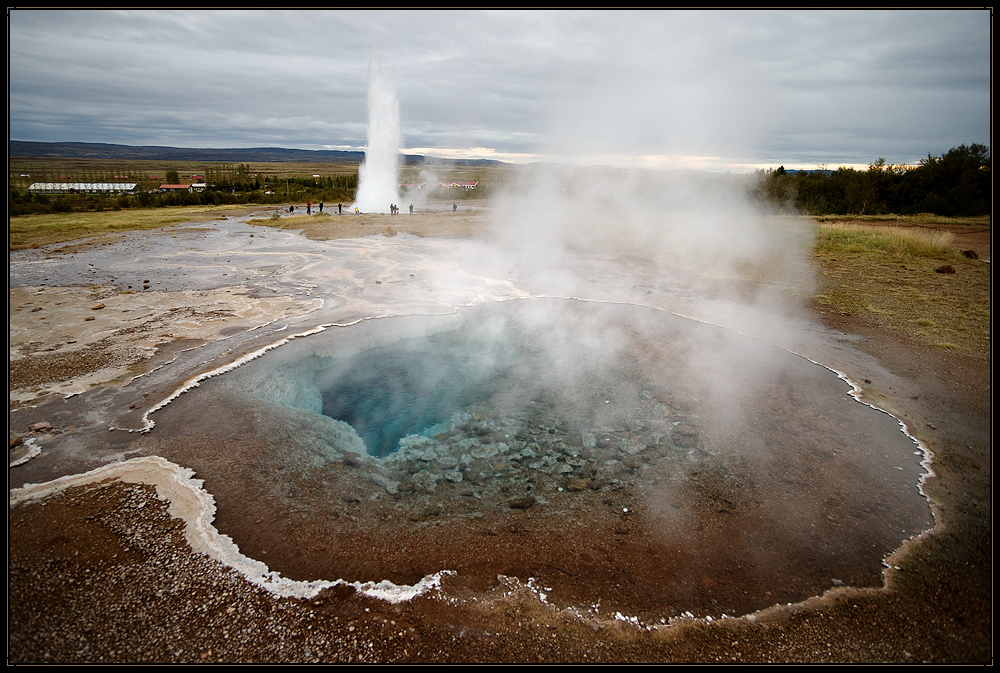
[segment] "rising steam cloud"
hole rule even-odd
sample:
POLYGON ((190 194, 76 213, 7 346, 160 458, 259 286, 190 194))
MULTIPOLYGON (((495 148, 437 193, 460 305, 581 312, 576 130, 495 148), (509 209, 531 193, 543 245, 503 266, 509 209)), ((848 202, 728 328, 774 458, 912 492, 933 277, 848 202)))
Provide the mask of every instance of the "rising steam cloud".
POLYGON ((807 225, 776 217, 750 196, 751 176, 601 167, 576 167, 548 164, 520 168, 516 178, 495 200, 492 229, 501 254, 509 265, 539 284, 538 290, 555 294, 634 300, 622 286, 613 291, 605 282, 595 285, 595 280, 614 269, 625 283, 651 271, 661 280, 667 279, 710 298, 722 289, 742 285, 741 296, 754 301, 770 288, 810 285, 806 262, 811 233, 807 225), (598 274, 579 263, 598 264, 598 274))

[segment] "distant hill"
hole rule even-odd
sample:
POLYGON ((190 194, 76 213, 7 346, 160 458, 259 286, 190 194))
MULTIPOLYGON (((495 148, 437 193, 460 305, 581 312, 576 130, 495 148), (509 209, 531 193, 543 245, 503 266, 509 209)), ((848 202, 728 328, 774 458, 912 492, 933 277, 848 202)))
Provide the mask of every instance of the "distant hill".
MULTIPOLYGON (((251 148, 180 148, 161 146, 133 146, 101 143, 16 141, 11 139, 9 146, 9 157, 34 158, 90 158, 114 160, 208 161, 243 163, 256 162, 361 162, 364 158, 364 152, 335 150, 305 150, 267 147, 251 148)), ((463 160, 431 159, 432 162, 453 165, 498 165, 503 163, 495 160, 463 160)), ((424 162, 426 158, 420 155, 404 155, 405 163, 416 164, 424 162)))

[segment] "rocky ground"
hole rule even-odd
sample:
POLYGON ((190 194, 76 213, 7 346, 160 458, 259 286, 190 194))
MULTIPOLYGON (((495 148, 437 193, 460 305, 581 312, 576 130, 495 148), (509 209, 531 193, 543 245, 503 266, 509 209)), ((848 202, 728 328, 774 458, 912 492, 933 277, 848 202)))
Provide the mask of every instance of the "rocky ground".
MULTIPOLYGON (((686 597, 699 617, 710 614, 713 600, 726 606, 711 619, 655 610, 638 598, 652 570, 680 563, 643 532, 654 514, 629 486, 681 461, 704 511, 700 540, 709 549, 724 549, 734 530, 721 526, 731 510, 751 514, 738 463, 715 464, 699 447, 698 420, 677 400, 649 395, 647 413, 663 417, 634 427, 615 422, 570 432, 547 417, 493 417, 484 410, 456 418, 433 437, 413 440, 378 471, 382 479, 363 478, 332 517, 353 539, 354 557, 341 560, 348 580, 383 577, 405 585, 459 557, 461 568, 415 599, 396 603, 371 597, 359 584, 336 583, 308 598, 279 597, 199 549, 191 536, 197 517, 171 509, 171 498, 160 487, 125 477, 76 482, 38 498, 12 501, 9 517, 9 662, 528 662, 991 662, 991 544, 990 375, 987 361, 921 345, 851 322, 850 316, 814 316, 849 338, 823 362, 866 384, 866 395, 904 421, 931 452, 933 475, 923 486, 934 506, 935 527, 895 552, 884 577, 824 578, 814 598, 788 605, 776 595, 772 606, 744 616, 739 577, 702 569, 690 558, 686 597), (537 473, 534 493, 504 489, 505 481, 519 468, 537 473), (485 497, 505 507, 486 518, 476 504, 485 497), (593 604, 602 594, 618 597, 602 608, 593 604), (427 558, 406 559, 406 544, 427 558), (477 572, 478 555, 496 557, 477 572), (389 523, 393 511, 408 527, 389 523)), ((123 377, 157 370, 186 345, 218 339, 311 307, 308 295, 227 304, 224 290, 194 298, 178 294, 161 306, 129 306, 130 294, 97 295, 95 289, 43 288, 12 290, 11 354, 12 452, 11 486, 44 480, 47 459, 31 459, 36 447, 64 446, 62 475, 91 468, 76 427, 51 414, 38 397, 100 383, 121 386, 123 377), (105 326, 103 311, 148 311, 130 325, 127 312, 105 326), (60 310, 52 322, 94 330, 77 333, 44 324, 60 310)), ((306 579, 315 559, 331 557, 329 529, 276 505, 250 517, 254 503, 233 484, 253 472, 225 460, 229 450, 245 453, 254 433, 206 446, 198 443, 199 426, 179 423, 169 435, 128 433, 120 448, 128 455, 165 455, 196 472, 217 500, 217 529, 238 536, 242 552, 306 579), (302 518, 289 535, 277 532, 297 515, 302 518)), ((285 483, 303 503, 312 498, 308 477, 285 483)), ((362 474, 349 456, 341 456, 337 474, 362 474)), ((86 409, 74 413, 87 426, 86 409)))

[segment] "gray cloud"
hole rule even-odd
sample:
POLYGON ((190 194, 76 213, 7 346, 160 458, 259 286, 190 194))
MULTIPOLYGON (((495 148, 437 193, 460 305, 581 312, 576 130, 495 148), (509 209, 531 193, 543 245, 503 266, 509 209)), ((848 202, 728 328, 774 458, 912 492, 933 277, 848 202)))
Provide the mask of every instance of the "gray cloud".
POLYGON ((398 83, 404 145, 429 151, 486 148, 502 153, 551 153, 589 157, 704 157, 717 168, 744 163, 863 163, 884 155, 889 162, 909 162, 966 142, 990 142, 990 14, 988 10, 924 11, 272 11, 72 11, 10 10, 10 139, 63 140, 211 147, 264 145, 309 148, 365 144, 367 65, 373 50, 393 65, 398 83))

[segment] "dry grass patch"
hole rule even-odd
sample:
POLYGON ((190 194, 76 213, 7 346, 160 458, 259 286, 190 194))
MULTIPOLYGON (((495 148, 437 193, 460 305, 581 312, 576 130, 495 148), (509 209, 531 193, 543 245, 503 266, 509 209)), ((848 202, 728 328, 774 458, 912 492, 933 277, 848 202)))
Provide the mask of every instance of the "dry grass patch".
POLYGON ((208 220, 234 210, 234 206, 181 206, 167 208, 127 209, 116 211, 59 213, 9 218, 9 250, 15 250, 40 247, 51 244, 128 231, 156 229, 199 220, 208 220))
POLYGON ((991 223, 990 216, 949 217, 936 215, 931 213, 920 213, 913 215, 899 215, 895 214, 879 215, 830 215, 814 216, 812 220, 824 224, 838 223, 849 224, 861 224, 870 223, 882 226, 913 226, 956 227, 989 227, 991 223))
POLYGON ((816 248, 818 252, 842 253, 881 254, 900 260, 917 257, 951 258, 953 234, 949 232, 921 229, 885 226, 873 226, 844 223, 824 223, 819 226, 816 248))
POLYGON ((951 237, 949 233, 923 229, 863 226, 839 223, 818 224, 814 258, 818 268, 818 291, 813 300, 822 309, 856 317, 864 323, 889 329, 928 345, 961 350, 978 357, 988 357, 990 346, 990 267, 988 263, 965 258, 951 247, 951 237), (942 272, 948 266, 953 272, 942 272))

